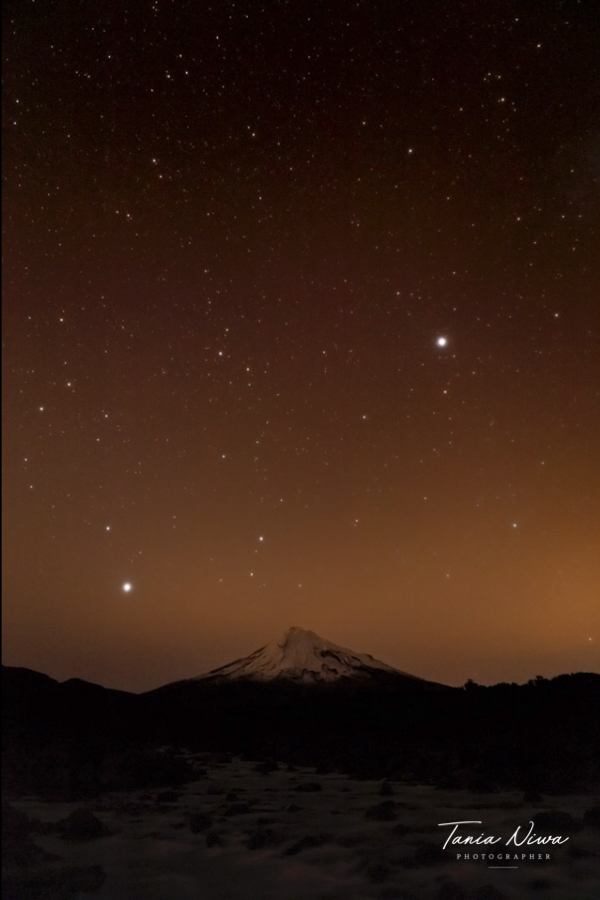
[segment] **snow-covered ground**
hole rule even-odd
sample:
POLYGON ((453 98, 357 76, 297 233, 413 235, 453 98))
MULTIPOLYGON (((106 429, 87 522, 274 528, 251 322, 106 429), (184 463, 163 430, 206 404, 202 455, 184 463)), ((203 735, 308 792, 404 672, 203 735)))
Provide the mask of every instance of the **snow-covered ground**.
POLYGON ((191 681, 215 680, 222 681, 245 679, 256 681, 268 681, 281 678, 297 682, 311 683, 334 682, 344 678, 363 679, 379 671, 419 682, 423 680, 391 667, 368 654, 360 653, 327 641, 311 631, 293 625, 281 636, 248 656, 213 670, 191 681))
MULTIPOLYGON (((598 900, 600 896, 600 830, 582 827, 562 846, 540 848, 543 856, 549 851, 552 860, 511 862, 517 869, 490 869, 488 860, 457 861, 455 846, 446 860, 440 852, 450 828, 439 828, 438 823, 481 819, 475 831, 508 837, 538 812, 551 809, 563 810, 581 821, 585 810, 600 803, 599 797, 546 797, 538 803, 524 804, 520 793, 478 794, 391 782, 392 795, 381 795, 381 782, 352 780, 340 774, 316 775, 314 769, 289 770, 283 765, 268 773, 256 772, 256 762, 235 758, 229 762, 216 762, 217 757, 199 753, 195 760, 206 772, 194 782, 166 793, 160 790, 108 794, 87 803, 46 802, 34 797, 20 799, 12 805, 43 823, 57 822, 84 805, 114 833, 90 840, 68 841, 56 834, 34 834, 35 843, 61 859, 44 867, 102 865, 106 878, 103 885, 92 895, 100 900, 392 900, 462 900, 494 900, 543 897, 549 900, 598 900), (317 783, 322 790, 301 790, 304 785, 317 783), (388 804, 371 816, 365 812, 382 804, 388 804)), ((497 848, 483 847, 469 849, 488 852, 497 848)), ((76 894, 84 900, 90 893, 76 894)))

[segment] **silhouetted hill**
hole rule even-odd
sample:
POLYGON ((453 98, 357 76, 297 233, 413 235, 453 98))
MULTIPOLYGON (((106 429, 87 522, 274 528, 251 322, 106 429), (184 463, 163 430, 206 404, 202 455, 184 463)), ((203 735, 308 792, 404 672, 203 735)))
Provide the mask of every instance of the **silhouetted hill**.
POLYGON ((152 784, 168 784, 190 774, 176 762, 151 750, 151 730, 147 711, 140 698, 127 692, 109 689, 76 678, 63 683, 27 669, 3 667, 3 701, 2 720, 3 788, 11 794, 44 793, 59 799, 77 799, 95 795, 106 789, 142 787, 152 784))
POLYGON ((600 784, 600 674, 578 673, 550 679, 537 678, 524 685, 504 684, 486 687, 469 682, 462 688, 429 689, 420 679, 370 678, 365 680, 341 679, 317 684, 285 679, 191 679, 136 696, 75 679, 62 683, 27 669, 3 668, 3 751, 6 787, 13 792, 47 791, 61 797, 92 794, 108 788, 173 783, 190 776, 176 752, 178 748, 222 751, 340 770, 365 778, 395 777, 439 785, 491 791, 501 787, 537 790, 547 793, 597 789, 600 784), (176 749, 168 754, 156 749, 166 744, 176 749))
POLYGON ((596 713, 600 705, 600 675, 580 673, 550 680, 538 679, 525 685, 467 686, 463 689, 427 690, 417 683, 409 687, 406 682, 382 685, 342 681, 318 687, 278 681, 213 683, 209 681, 184 682, 152 692, 144 698, 152 704, 164 738, 200 748, 221 749, 362 773, 371 777, 410 777, 435 784, 449 778, 458 786, 492 789, 502 786, 524 787, 542 783, 545 790, 572 790, 576 784, 599 782, 600 739, 596 713))
POLYGON ((10 734, 14 729, 25 732, 43 730, 48 734, 64 734, 70 731, 77 733, 87 730, 95 731, 101 721, 111 722, 112 728, 122 733, 134 729, 140 704, 136 695, 123 691, 110 689, 76 678, 61 683, 45 675, 23 668, 2 666, 3 722, 10 734))

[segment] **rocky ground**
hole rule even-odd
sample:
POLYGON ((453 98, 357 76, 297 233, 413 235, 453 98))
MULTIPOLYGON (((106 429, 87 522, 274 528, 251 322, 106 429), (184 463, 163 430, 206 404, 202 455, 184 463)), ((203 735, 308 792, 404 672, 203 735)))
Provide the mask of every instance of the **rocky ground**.
POLYGON ((12 801, 5 811, 3 896, 8 900, 76 900, 92 895, 99 900, 392 900, 511 900, 542 897, 551 900, 596 900, 600 895, 600 798, 591 796, 529 796, 512 792, 480 794, 400 782, 357 780, 335 773, 204 753, 192 757, 198 780, 172 788, 108 793, 84 803, 53 802, 30 796, 12 801), (537 833, 569 835, 565 845, 541 848, 552 859, 511 861, 517 868, 490 868, 497 860, 458 860, 455 855, 466 848, 441 849, 450 829, 439 827, 438 823, 480 819, 480 830, 506 838, 533 818, 537 833))

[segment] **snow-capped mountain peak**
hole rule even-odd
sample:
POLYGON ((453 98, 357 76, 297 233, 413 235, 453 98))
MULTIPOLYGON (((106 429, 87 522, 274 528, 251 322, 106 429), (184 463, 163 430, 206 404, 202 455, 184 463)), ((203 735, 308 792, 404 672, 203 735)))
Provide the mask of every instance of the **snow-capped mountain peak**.
POLYGON ((288 629, 284 635, 245 657, 209 672, 199 679, 204 680, 238 680, 269 681, 275 679, 283 679, 306 683, 331 682, 344 678, 362 679, 380 673, 421 680, 398 670, 368 655, 339 646, 322 638, 314 632, 295 626, 288 629))

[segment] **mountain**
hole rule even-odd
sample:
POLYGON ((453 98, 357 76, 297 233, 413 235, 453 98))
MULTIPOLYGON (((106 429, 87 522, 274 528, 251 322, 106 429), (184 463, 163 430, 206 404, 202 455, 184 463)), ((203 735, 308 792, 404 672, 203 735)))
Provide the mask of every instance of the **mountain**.
POLYGON ((360 653, 338 645, 322 638, 314 632, 295 626, 290 628, 280 637, 250 654, 193 679, 187 679, 184 683, 210 683, 219 684, 238 681, 266 682, 281 681, 310 685, 338 682, 345 679, 362 682, 383 677, 402 680, 416 687, 428 684, 425 680, 396 669, 374 658, 368 654, 360 653))

